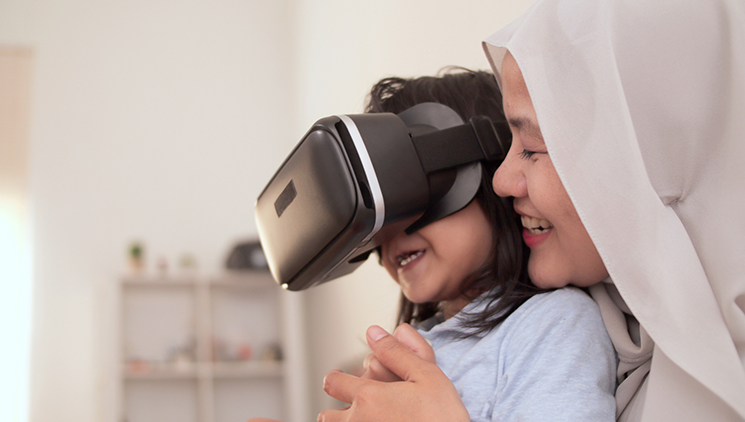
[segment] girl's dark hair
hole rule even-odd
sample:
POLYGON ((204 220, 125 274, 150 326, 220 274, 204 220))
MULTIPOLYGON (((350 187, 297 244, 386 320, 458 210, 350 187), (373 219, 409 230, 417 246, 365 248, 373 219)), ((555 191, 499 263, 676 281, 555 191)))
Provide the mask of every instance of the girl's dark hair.
MULTIPOLYGON (((486 163, 483 168, 481 185, 475 197, 488 217, 492 228, 493 244, 489 260, 469 277, 462 287, 462 294, 467 295, 471 292, 486 292, 483 299, 488 302, 483 312, 463 315, 462 324, 474 330, 469 330, 469 335, 488 331, 499 324, 528 299, 535 294, 544 291, 532 284, 527 275, 527 263, 529 250, 522 241, 518 217, 512 209, 512 199, 500 198, 493 191, 491 181, 498 163, 486 163)), ((421 102, 435 102, 443 104, 455 110, 465 122, 474 116, 487 116, 493 121, 505 121, 501 94, 493 74, 483 71, 474 71, 458 67, 447 67, 436 76, 413 78, 388 77, 378 82, 372 89, 369 95, 365 112, 372 113, 384 112, 399 113, 421 102)), ((399 308, 398 323, 414 323, 426 320, 439 312, 439 303, 412 303, 402 293, 399 308)), ((471 301, 476 297, 468 297, 471 301)))

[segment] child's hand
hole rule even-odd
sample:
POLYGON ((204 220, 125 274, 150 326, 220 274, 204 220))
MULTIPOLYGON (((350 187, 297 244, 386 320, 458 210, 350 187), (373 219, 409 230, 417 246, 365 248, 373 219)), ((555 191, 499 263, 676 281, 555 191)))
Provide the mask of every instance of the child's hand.
MULTIPOLYGON (((394 336, 400 343, 404 345, 416 355, 427 362, 436 363, 435 354, 430 344, 412 327, 408 324, 404 323, 397 327, 394 332, 394 336)), ((402 381, 402 379, 379 362, 374 353, 369 353, 365 359, 364 364, 365 371, 361 377, 363 379, 369 379, 384 382, 402 381)))
POLYGON ((381 382, 370 379, 363 379, 337 371, 330 371, 324 380, 324 390, 332 397, 352 405, 342 409, 327 409, 318 415, 318 422, 426 422, 470 422, 470 417, 453 384, 441 370, 433 363, 425 360, 416 355, 396 337, 390 335, 380 328, 375 326, 368 329, 367 337, 374 354, 382 366, 387 368, 403 381, 399 382, 381 382))

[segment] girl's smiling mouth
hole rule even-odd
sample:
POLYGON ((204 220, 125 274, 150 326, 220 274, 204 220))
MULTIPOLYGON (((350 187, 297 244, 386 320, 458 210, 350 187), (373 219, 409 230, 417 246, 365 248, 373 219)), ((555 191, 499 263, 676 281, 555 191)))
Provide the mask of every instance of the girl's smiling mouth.
POLYGON ((396 261, 398 264, 398 268, 402 268, 409 264, 424 254, 426 250, 422 249, 420 250, 410 251, 400 254, 396 256, 396 261))

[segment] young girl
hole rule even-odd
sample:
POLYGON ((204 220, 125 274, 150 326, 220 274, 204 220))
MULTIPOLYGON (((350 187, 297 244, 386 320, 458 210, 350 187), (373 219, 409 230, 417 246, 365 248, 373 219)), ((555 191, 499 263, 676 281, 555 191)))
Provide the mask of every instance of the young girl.
MULTIPOLYGON (((540 289, 529 281, 526 270, 527 254, 510 201, 496 195, 490 187, 495 165, 485 165, 480 189, 472 202, 463 209, 428 225, 411 235, 401 234, 382 246, 379 256, 383 265, 402 290, 399 323, 412 323, 432 345, 438 366, 454 384, 472 421, 557 421, 611 421, 615 419, 615 380, 616 358, 597 306, 587 294, 577 288, 564 288, 551 291, 540 289)), ((413 79, 391 78, 382 80, 372 89, 367 112, 400 112, 421 102, 439 102, 455 110, 466 121, 475 115, 486 115, 494 121, 503 120, 501 98, 494 76, 490 73, 463 70, 438 76, 413 79)), ((379 373, 368 361, 366 379, 390 381, 390 374, 379 373)), ((341 411, 325 411, 320 415, 334 421, 341 411)), ((541 221, 525 223, 535 232, 541 232, 541 221)), ((334 371, 329 377, 346 376, 334 371)), ((334 397, 334 390, 327 388, 327 392, 334 397)))

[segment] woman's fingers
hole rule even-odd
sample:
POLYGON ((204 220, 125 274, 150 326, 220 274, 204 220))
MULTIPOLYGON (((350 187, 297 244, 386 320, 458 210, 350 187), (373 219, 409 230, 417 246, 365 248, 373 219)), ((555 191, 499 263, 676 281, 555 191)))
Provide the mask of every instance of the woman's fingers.
POLYGON ((324 379, 324 390, 332 397, 352 405, 344 409, 329 409, 320 413, 318 420, 324 422, 411 422, 416 421, 439 422, 466 422, 470 420, 468 413, 455 387, 443 372, 433 363, 434 355, 428 343, 411 326, 401 326, 396 332, 396 336, 390 335, 378 326, 371 326, 367 332, 367 340, 374 354, 367 364, 369 369, 378 362, 403 380, 398 382, 381 382, 371 379, 365 379, 342 373, 337 370, 329 372, 324 379), (410 348, 433 361, 428 361, 418 356, 410 348))
MULTIPOLYGON (((452 382, 434 365, 421 360, 390 335, 378 340, 378 345, 385 342, 387 337, 403 349, 413 358, 424 364, 426 369, 415 373, 416 382, 404 381, 388 383, 362 379, 336 371, 328 372, 324 384, 324 390, 335 398, 352 404, 348 408, 325 410, 319 414, 318 420, 325 422, 468 422, 470 418, 452 382)), ((394 349, 390 348, 384 354, 394 349)), ((381 350, 389 346, 382 346, 381 350)))

